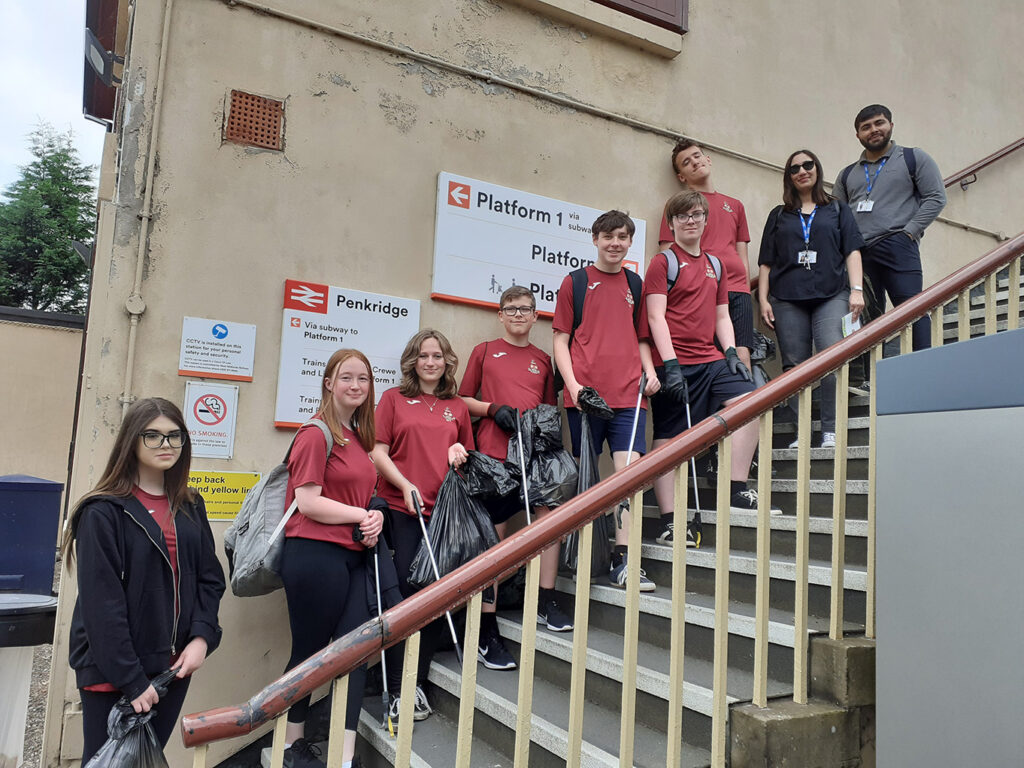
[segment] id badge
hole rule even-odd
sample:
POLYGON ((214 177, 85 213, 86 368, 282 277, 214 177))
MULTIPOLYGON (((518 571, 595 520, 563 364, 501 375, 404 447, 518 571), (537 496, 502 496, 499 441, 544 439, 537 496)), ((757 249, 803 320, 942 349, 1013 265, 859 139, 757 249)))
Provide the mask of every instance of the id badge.
POLYGON ((804 266, 808 269, 810 269, 812 265, 816 263, 816 251, 810 250, 803 250, 798 253, 798 263, 804 266))
POLYGON ((871 212, 873 208, 874 200, 863 200, 858 202, 856 209, 857 212, 871 212))

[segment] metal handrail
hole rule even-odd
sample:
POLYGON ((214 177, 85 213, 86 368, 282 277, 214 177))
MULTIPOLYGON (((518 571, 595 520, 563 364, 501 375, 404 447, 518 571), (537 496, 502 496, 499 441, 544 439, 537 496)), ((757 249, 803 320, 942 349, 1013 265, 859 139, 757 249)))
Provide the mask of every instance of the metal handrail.
POLYGON ((968 186, 976 181, 976 173, 981 170, 1024 146, 1024 136, 960 171, 944 179, 943 185, 947 188, 959 182, 962 189, 966 190, 968 186))
POLYGON ((263 689, 244 704, 188 715, 181 720, 184 746, 195 747, 218 740, 245 735, 275 718, 297 701, 334 678, 343 675, 416 632, 445 611, 458 606, 496 580, 510 574, 564 536, 594 520, 614 504, 651 484, 653 479, 673 469, 753 419, 894 334, 933 309, 957 297, 964 290, 1024 254, 1024 232, 928 288, 850 336, 694 426, 676 438, 558 508, 558 514, 547 515, 430 586, 408 598, 328 646, 263 689))

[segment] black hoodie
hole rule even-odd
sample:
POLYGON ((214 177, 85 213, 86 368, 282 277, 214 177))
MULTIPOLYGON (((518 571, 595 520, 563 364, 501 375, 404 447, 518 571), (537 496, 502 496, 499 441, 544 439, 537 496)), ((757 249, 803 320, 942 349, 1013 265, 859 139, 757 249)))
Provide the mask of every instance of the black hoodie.
POLYGON ((108 682, 132 700, 142 694, 150 684, 149 679, 167 668, 170 661, 194 637, 204 638, 211 654, 222 638, 216 614, 226 585, 202 498, 188 505, 174 516, 179 579, 179 610, 175 616, 175 585, 169 554, 159 525, 135 497, 98 496, 87 501, 76 520, 75 533, 77 561, 78 596, 71 623, 69 663, 76 671, 78 688, 108 682))

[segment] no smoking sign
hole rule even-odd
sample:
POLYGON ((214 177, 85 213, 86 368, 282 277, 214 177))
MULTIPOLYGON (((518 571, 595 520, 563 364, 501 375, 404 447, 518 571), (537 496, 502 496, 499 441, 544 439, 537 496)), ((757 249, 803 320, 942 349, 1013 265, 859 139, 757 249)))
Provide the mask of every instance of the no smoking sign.
POLYGON ((225 417, 227 413, 227 406, 224 400, 220 396, 212 394, 202 395, 197 399, 193 408, 193 412, 197 420, 202 424, 211 426, 220 423, 225 417))
POLYGON ((228 459, 232 457, 235 434, 239 387, 234 385, 218 384, 207 382, 187 382, 186 386, 184 411, 192 448, 192 454, 196 457, 228 459))

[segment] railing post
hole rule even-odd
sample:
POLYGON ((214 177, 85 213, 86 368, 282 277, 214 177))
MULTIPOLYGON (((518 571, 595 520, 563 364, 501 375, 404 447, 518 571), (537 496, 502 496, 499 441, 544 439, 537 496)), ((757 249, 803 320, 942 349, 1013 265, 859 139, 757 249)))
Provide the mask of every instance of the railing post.
POLYGON ((997 308, 996 304, 997 282, 997 275, 994 270, 985 278, 985 335, 990 335, 996 333, 997 329, 997 308))
POLYGON ((643 509, 643 490, 634 495, 630 503, 630 528, 627 547, 627 580, 625 594, 625 607, 623 649, 623 676, 621 684, 620 734, 619 753, 621 764, 633 766, 636 695, 636 669, 638 658, 639 613, 643 509))
POLYGON ((193 753, 193 768, 206 768, 208 745, 205 743, 194 748, 193 753))
POLYGON ((877 435, 877 364, 882 355, 882 343, 872 348, 870 359, 870 379, 872 383, 869 399, 869 436, 868 469, 867 524, 866 602, 865 635, 868 639, 875 639, 875 525, 877 470, 876 463, 877 449, 876 445, 877 435))
POLYGON ((834 452, 832 551, 831 602, 830 611, 830 637, 835 640, 843 638, 845 571, 845 541, 846 505, 848 425, 848 402, 849 362, 840 368, 836 376, 836 446, 834 452))
POLYGON ((1007 330, 1014 330, 1018 328, 1020 324, 1020 294, 1021 272, 1021 257, 1015 257, 1010 263, 1008 277, 1008 300, 1007 311, 1008 313, 1007 324, 1007 330))
POLYGON ((963 290, 959 295, 958 300, 958 341, 964 341, 970 339, 970 287, 963 290))
POLYGON ((272 742, 270 764, 270 768, 282 768, 285 746, 287 722, 287 712, 283 712, 277 718, 274 725, 272 742))
POLYGON ((759 421, 757 546, 756 555, 755 616, 754 684, 753 703, 762 708, 767 707, 767 689, 769 634, 770 570, 770 545, 771 476, 773 456, 773 411, 769 410, 762 414, 759 421))
POLYGON ((532 708, 539 587, 540 555, 533 557, 527 565, 522 624, 519 672, 514 764, 516 768, 524 768, 528 765, 531 740, 532 708))
POLYGON ((943 346, 944 342, 944 329, 943 325, 944 319, 943 305, 931 310, 930 314, 931 322, 931 348, 943 346))
POLYGON ((913 351, 913 347, 912 343, 913 337, 913 324, 904 327, 900 332, 900 354, 908 354, 913 351))
POLYGON ((569 705, 569 723, 567 745, 567 768, 580 768, 582 756, 582 737, 587 659, 587 652, 593 536, 593 522, 580 528, 577 558, 576 583, 576 592, 569 705))
POLYGON ((414 707, 418 665, 421 639, 421 632, 417 632, 406 638, 403 663, 403 670, 400 694, 398 733, 395 764, 396 768, 409 768, 411 763, 414 707))
POLYGON ((684 674, 685 645, 686 577, 687 560, 686 533, 688 510, 688 486, 689 462, 684 462, 674 470, 674 520, 670 641, 669 702, 667 740, 666 768, 677 768, 681 765, 684 674))
MULTIPOLYGON (((477 654, 472 652, 478 647, 481 621, 482 593, 477 592, 470 600, 467 606, 465 633, 463 641, 464 650, 458 721, 458 730, 456 756, 456 768, 470 768, 471 762, 473 723, 475 708, 477 671, 478 665, 477 654)), ((527 626, 524 620, 524 634, 527 626)))
POLYGON ((727 436, 718 442, 718 460, 716 512, 715 605, 713 672, 713 698, 711 760, 711 768, 722 768, 726 765, 728 712, 727 685, 729 622, 730 528, 731 495, 730 491, 731 473, 731 438, 727 436))
MULTIPOLYGON (((813 389, 809 386, 800 391, 798 413, 798 443, 796 497, 795 586, 793 672, 793 701, 799 705, 807 702, 808 610, 809 520, 810 492, 810 447, 812 428, 811 403, 813 389)), ((833 489, 838 493, 842 489, 833 489)))
POLYGON ((348 685, 349 679, 347 674, 335 679, 332 686, 331 708, 328 743, 327 768, 341 768, 343 761, 343 752, 345 740, 345 724, 347 709, 348 685))

